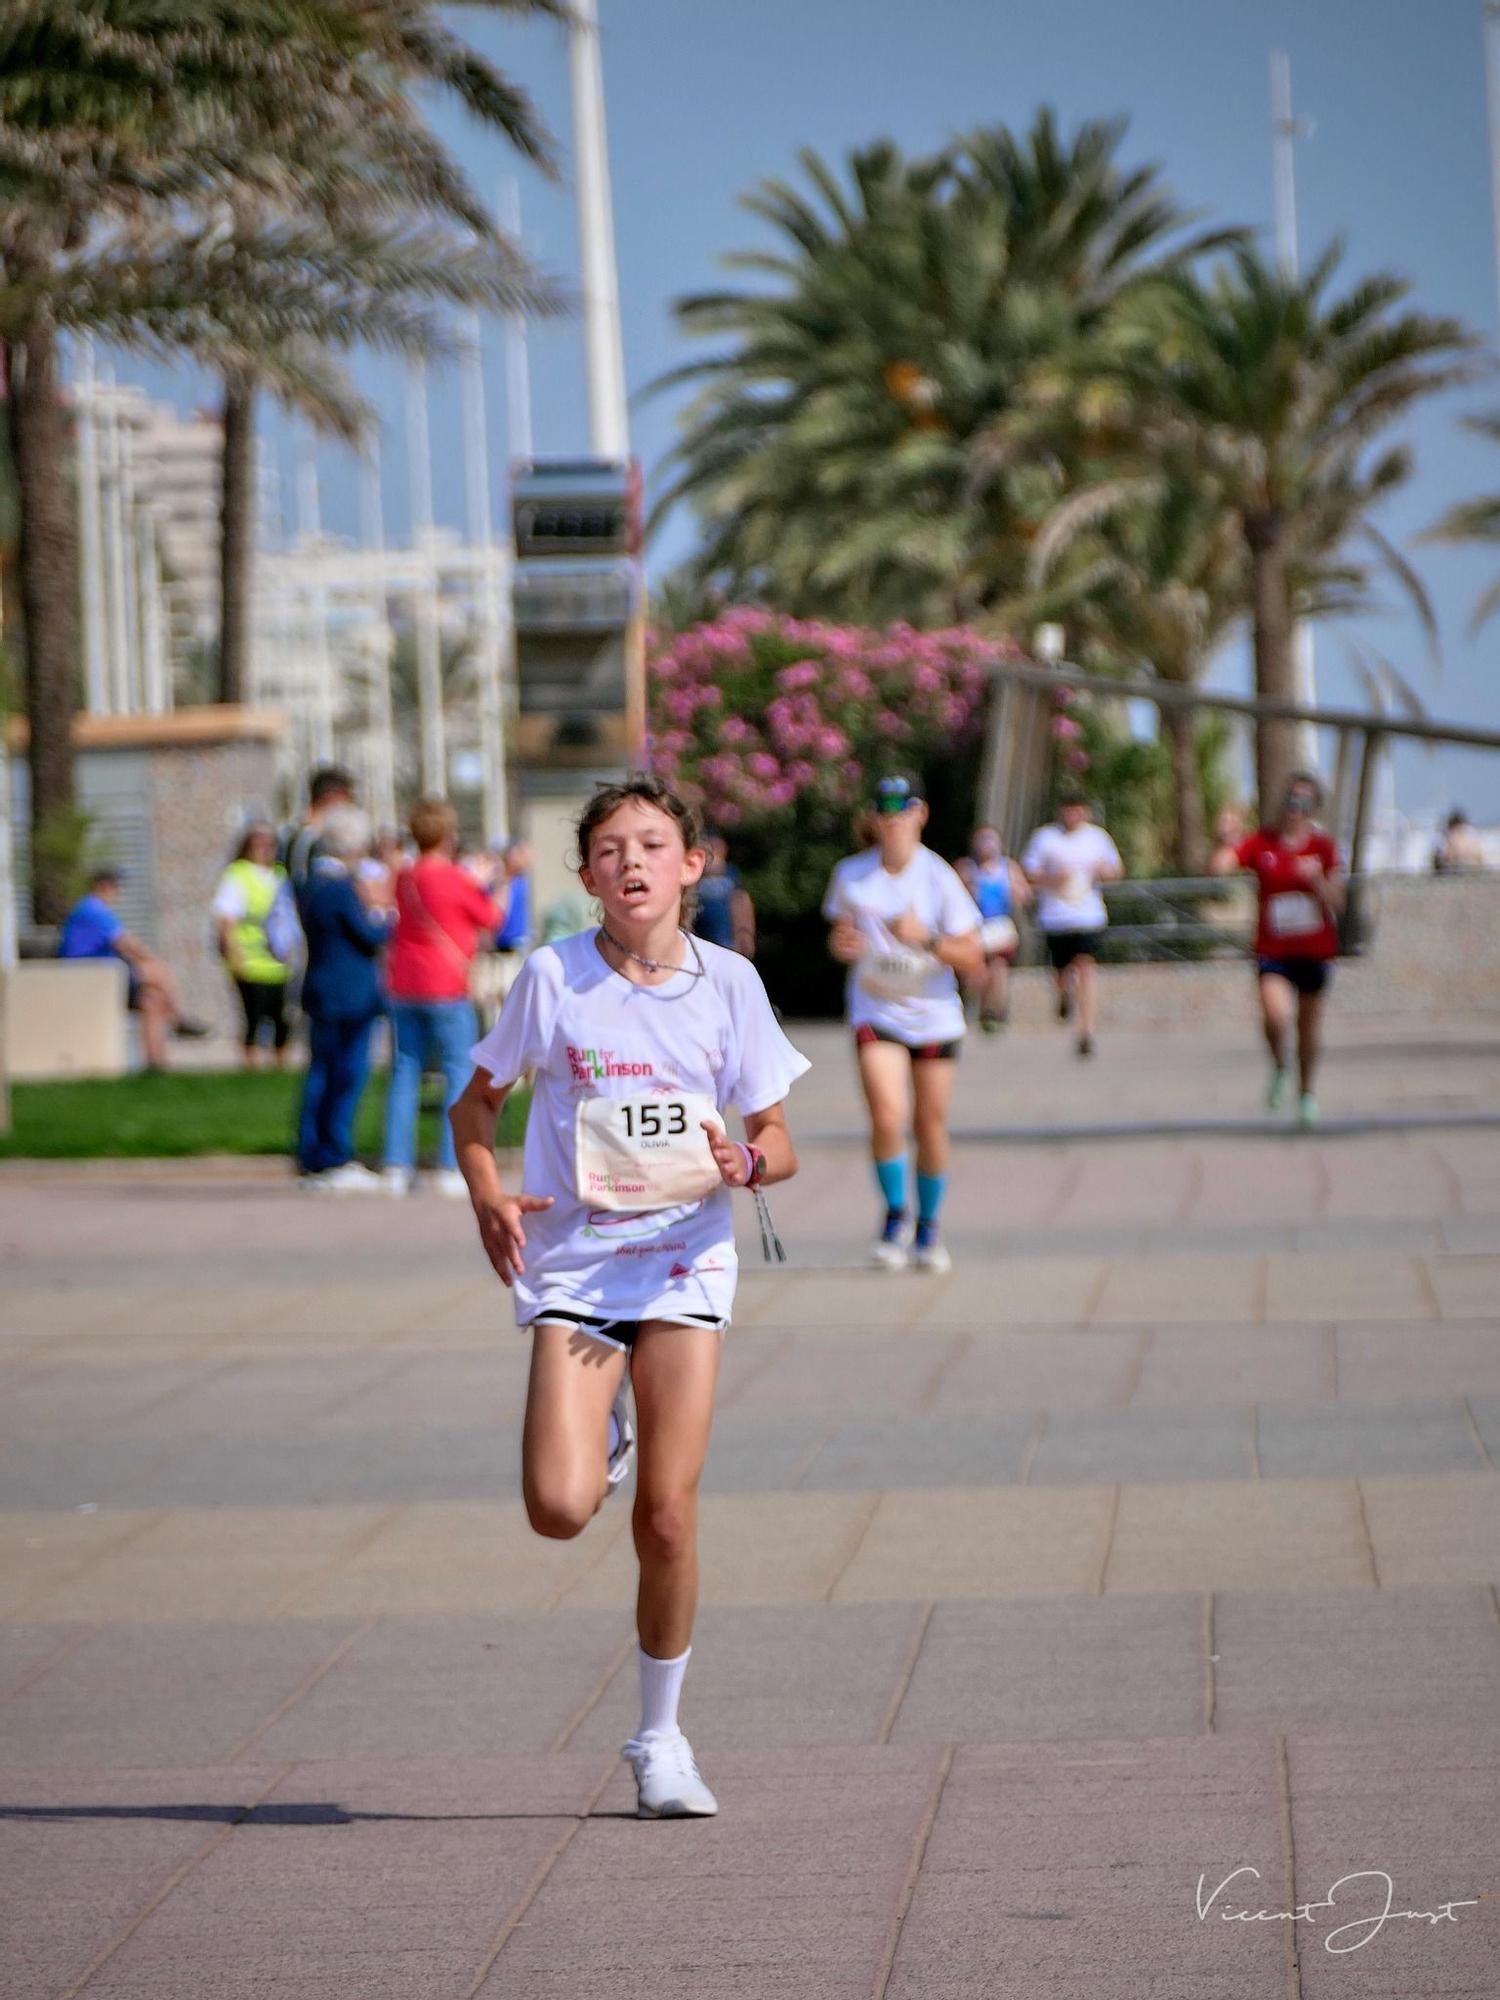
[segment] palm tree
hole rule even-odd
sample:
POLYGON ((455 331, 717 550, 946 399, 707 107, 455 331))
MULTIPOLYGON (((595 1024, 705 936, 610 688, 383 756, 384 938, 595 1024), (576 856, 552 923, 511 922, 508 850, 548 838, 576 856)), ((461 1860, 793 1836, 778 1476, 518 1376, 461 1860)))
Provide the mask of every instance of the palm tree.
MULTIPOLYGON (((1500 544, 1500 494, 1493 494, 1454 504, 1420 539, 1425 542, 1500 544)), ((1475 634, 1500 608, 1500 577, 1481 593, 1471 616, 1470 631, 1475 634)), ((1464 427, 1496 443, 1500 443, 1500 412, 1466 418, 1464 427)))
MULTIPOLYGON (((1246 551, 1256 687, 1260 695, 1291 702, 1297 696, 1291 632, 1297 615, 1320 604, 1299 602, 1296 580, 1339 568, 1358 586, 1366 573, 1349 552, 1363 540, 1398 576, 1429 624, 1430 613, 1416 576, 1370 518, 1382 499, 1409 477, 1411 453, 1383 436, 1415 402, 1472 376, 1477 338, 1455 319, 1399 310, 1410 287, 1388 274, 1370 277, 1336 298, 1328 295, 1340 252, 1335 245, 1302 278, 1289 278, 1250 247, 1238 247, 1206 282, 1178 271, 1134 291, 1097 353, 1079 358, 1073 407, 1118 440, 1128 435, 1146 469, 1170 451, 1233 513, 1246 551)), ((1266 720, 1258 730, 1257 781, 1263 807, 1278 798, 1294 763, 1295 725, 1266 720)))
POLYGON ((676 312, 684 333, 727 341, 715 355, 674 370, 654 386, 696 386, 653 518, 689 499, 705 525, 700 571, 733 594, 754 586, 790 608, 938 623, 996 608, 1024 589, 1027 544, 1067 487, 1067 467, 1055 454, 991 460, 979 479, 973 445, 1028 397, 1035 372, 1099 321, 1156 260, 1194 255, 1219 237, 1166 247, 1187 221, 1150 168, 1128 173, 1115 163, 1123 128, 1090 123, 1065 143, 1045 110, 1023 141, 1005 131, 978 133, 938 158, 909 160, 887 142, 852 155, 847 185, 812 151, 798 156, 810 194, 781 181, 764 182, 742 205, 779 233, 777 249, 728 257, 728 268, 774 280, 774 289, 726 289, 683 299, 676 312))

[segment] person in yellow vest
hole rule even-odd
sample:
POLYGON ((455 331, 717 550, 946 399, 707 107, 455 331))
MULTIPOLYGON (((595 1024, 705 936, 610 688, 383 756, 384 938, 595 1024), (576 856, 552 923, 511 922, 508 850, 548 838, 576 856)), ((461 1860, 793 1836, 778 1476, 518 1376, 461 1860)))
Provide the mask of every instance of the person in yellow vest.
POLYGON ((243 1061, 246 1068, 255 1067, 263 1028, 269 1030, 274 1062, 280 1067, 286 1063, 289 1029, 286 1009, 289 967, 272 948, 267 928, 287 873, 276 861, 277 836, 270 823, 255 822, 246 829, 235 857, 221 877, 212 905, 221 955, 238 992, 244 1015, 243 1061))

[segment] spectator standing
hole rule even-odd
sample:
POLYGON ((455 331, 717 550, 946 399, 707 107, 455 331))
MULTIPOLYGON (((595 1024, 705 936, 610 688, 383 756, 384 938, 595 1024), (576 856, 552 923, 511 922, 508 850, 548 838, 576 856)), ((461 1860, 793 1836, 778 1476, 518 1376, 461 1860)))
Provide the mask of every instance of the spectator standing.
POLYGON ((990 1034, 998 1032, 1009 1019, 1008 975, 1021 943, 1016 917, 1032 900, 1032 891, 1020 866, 1004 852, 1003 839, 997 827, 983 824, 973 832, 970 854, 955 863, 956 871, 974 899, 983 919, 980 936, 984 954, 983 970, 968 984, 978 1001, 980 1031, 990 1034))
POLYGON ((694 893, 693 930, 706 940, 753 960, 756 947, 756 924, 754 904, 737 870, 730 864, 727 843, 722 835, 709 834, 704 841, 708 861, 694 893))
POLYGON ((356 787, 353 775, 343 768, 329 765, 315 769, 309 782, 309 802, 300 825, 288 835, 285 846, 284 865, 294 893, 300 901, 308 882, 312 863, 321 848, 326 817, 335 809, 356 804, 356 787))
POLYGON ((127 1006, 140 1016, 145 1069, 159 1074, 167 1070, 167 1037, 200 1038, 209 1033, 206 1027, 183 1017, 176 979, 169 967, 126 929, 116 907, 123 876, 115 867, 101 867, 91 874, 87 893, 66 913, 57 952, 61 959, 121 959, 128 970, 127 1006))
POLYGON ((1433 855, 1434 872, 1453 873, 1478 872, 1486 866, 1484 850, 1479 836, 1462 809, 1455 809, 1447 818, 1443 837, 1433 855))
POLYGON ((300 902, 307 954, 301 1001, 309 1026, 309 1063, 304 1086, 297 1146, 301 1183, 308 1190, 341 1194, 379 1190, 379 1178, 353 1159, 354 1120, 368 1073, 371 1031, 383 1008, 381 959, 390 924, 355 873, 369 839, 369 819, 356 807, 342 803, 322 815, 318 854, 311 859, 300 902))
POLYGON ((268 822, 254 822, 246 829, 235 856, 221 877, 212 905, 220 954, 238 994, 244 1018, 243 1064, 254 1068, 263 1027, 269 1031, 273 1058, 278 1067, 285 1063, 289 1037, 287 1002, 289 967, 275 952, 267 926, 287 875, 276 861, 276 833, 268 822))
MULTIPOLYGON (((470 968, 482 938, 498 932, 505 911, 473 874, 456 863, 457 816, 448 802, 429 798, 414 806, 409 825, 419 853, 415 862, 396 879, 396 918, 387 982, 393 1023, 393 1062, 387 1106, 384 1183, 391 1195, 406 1195, 414 1184, 421 1077, 427 1066, 440 1067, 445 1077, 445 1112, 462 1092, 470 1074, 469 1052, 478 1036, 475 1014, 469 995, 470 968)), ((447 1195, 465 1196, 468 1189, 458 1168, 451 1129, 446 1117, 441 1121, 436 1188, 447 1195)))
POLYGON ((1034 832, 1021 863, 1028 878, 1039 891, 1037 915, 1057 987, 1059 1020, 1067 1021, 1077 1008, 1077 1054, 1084 1059, 1093 1055, 1097 1015, 1097 956, 1109 920, 1100 885, 1123 877, 1123 862, 1109 834, 1092 823, 1090 803, 1082 793, 1068 790, 1059 800, 1057 821, 1034 832))

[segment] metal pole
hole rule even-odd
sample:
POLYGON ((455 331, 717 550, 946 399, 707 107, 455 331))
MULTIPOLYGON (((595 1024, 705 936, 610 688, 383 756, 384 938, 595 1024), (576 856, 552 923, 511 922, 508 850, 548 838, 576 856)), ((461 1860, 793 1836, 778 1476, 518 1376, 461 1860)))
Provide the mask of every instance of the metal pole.
POLYGON ((370 555, 374 572, 371 605, 373 623, 372 698, 375 750, 370 791, 370 808, 380 825, 396 824, 395 743, 391 677, 393 642, 386 592, 380 433, 378 424, 371 430, 362 463, 361 507, 364 544, 370 555))
POLYGON ((477 654, 483 829, 487 843, 502 841, 507 835, 507 797, 502 699, 502 667, 498 631, 496 569, 489 481, 487 428, 480 327, 477 315, 471 315, 468 324, 462 362, 463 446, 469 538, 478 551, 477 600, 477 654))
MULTIPOLYGON (((1270 55, 1273 189, 1276 255, 1283 279, 1289 283, 1297 279, 1299 267, 1295 174, 1295 141, 1311 129, 1294 115, 1290 59, 1285 51, 1275 51, 1270 55)), ((1305 706, 1316 705, 1315 643, 1311 623, 1304 619, 1295 623, 1292 639, 1298 700, 1305 706)), ((1302 724, 1296 732, 1298 762, 1315 769, 1318 758, 1317 732, 1310 724, 1302 724)))
POLYGON ((105 602, 102 560, 100 471, 97 428, 96 379, 92 336, 83 334, 78 341, 75 391, 78 479, 80 582, 84 651, 85 706, 90 714, 108 714, 111 708, 106 655, 105 602))
POLYGON ((314 442, 309 438, 304 441, 299 465, 298 488, 298 526, 306 568, 311 670, 306 707, 310 757, 315 764, 331 762, 334 752, 334 705, 333 668, 329 639, 328 604, 323 565, 319 483, 314 442))
POLYGON ((438 593, 433 548, 432 492, 425 363, 415 358, 409 367, 407 403, 409 475, 413 547, 421 559, 421 579, 415 600, 418 665, 418 695, 421 744, 421 786, 425 796, 446 797, 447 780, 438 593))
MULTIPOLYGON (((509 455, 514 460, 530 463, 534 457, 534 447, 528 337, 525 315, 517 311, 505 315, 506 406, 509 455)), ((508 177, 502 184, 500 195, 501 218, 505 228, 519 249, 522 241, 521 197, 518 181, 508 177)))
POLYGON ((598 457, 621 462, 628 456, 628 424, 616 261, 612 220, 597 0, 575 0, 570 31, 570 63, 591 449, 598 457))

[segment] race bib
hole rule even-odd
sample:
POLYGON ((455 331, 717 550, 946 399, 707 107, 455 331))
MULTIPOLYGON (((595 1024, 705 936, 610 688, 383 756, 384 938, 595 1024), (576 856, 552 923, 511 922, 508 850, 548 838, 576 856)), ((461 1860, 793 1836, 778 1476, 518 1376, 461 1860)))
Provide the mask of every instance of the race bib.
POLYGON ((995 955, 1009 951, 1018 943, 1019 933, 1013 920, 1008 916, 1001 916, 984 921, 979 932, 982 947, 986 955, 995 955))
POLYGON ((897 945, 874 949, 858 961, 858 982, 872 996, 879 999, 898 1000, 922 997, 927 992, 930 982, 942 969, 940 962, 927 952, 897 945))
POLYGON ((712 1099, 699 1093, 661 1093, 635 1098, 589 1096, 578 1102, 575 1125, 575 1192, 590 1208, 628 1214, 698 1202, 723 1184, 700 1121, 709 1119, 723 1129, 723 1119, 712 1099))
POLYGON ((1273 895, 1267 902, 1267 926, 1272 935, 1283 937, 1307 936, 1322 931, 1325 925, 1324 913, 1318 900, 1305 892, 1289 892, 1273 895))

